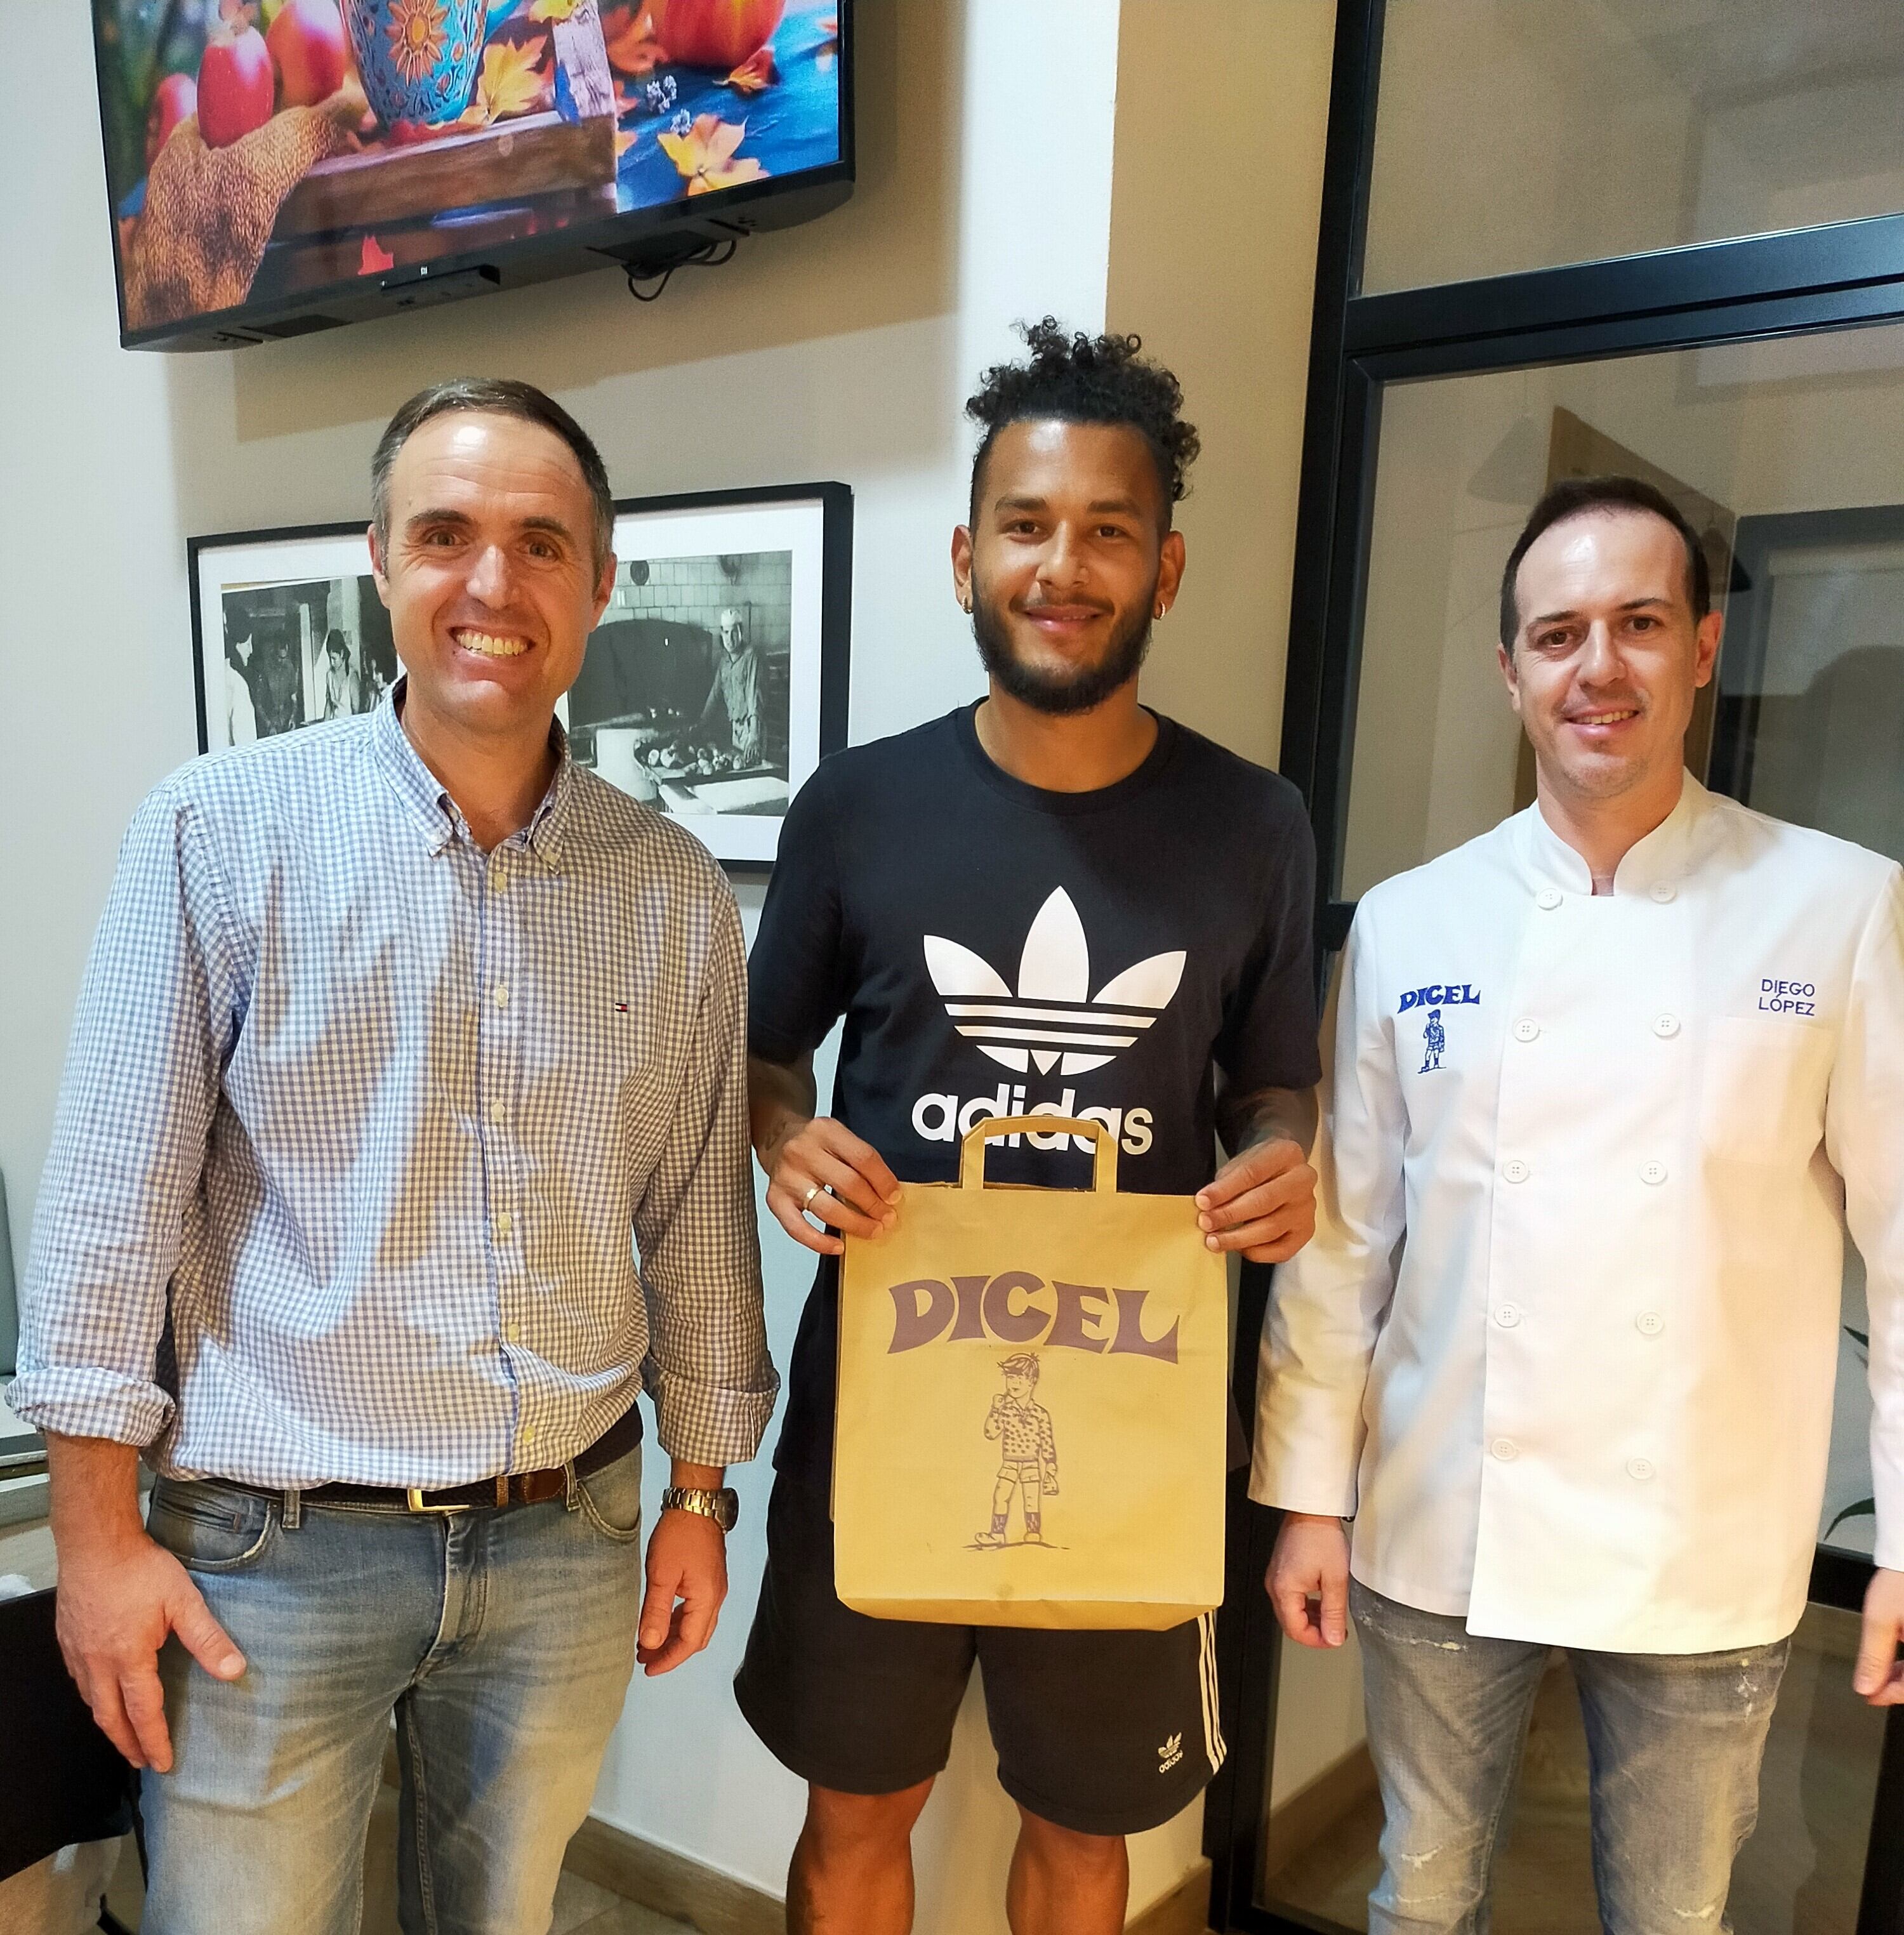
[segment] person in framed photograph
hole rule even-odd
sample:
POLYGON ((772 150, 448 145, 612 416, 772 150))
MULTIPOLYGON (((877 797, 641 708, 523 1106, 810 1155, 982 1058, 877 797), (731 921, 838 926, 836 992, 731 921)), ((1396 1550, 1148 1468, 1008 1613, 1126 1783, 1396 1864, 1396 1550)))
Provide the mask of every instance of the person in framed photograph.
POLYGON ((257 717, 251 684, 255 647, 250 633, 234 638, 228 628, 225 645, 225 674, 224 683, 226 743, 233 745, 252 744, 258 736, 257 717))
POLYGON ((255 614, 251 632, 252 650, 250 689, 254 705, 256 735, 260 738, 288 733, 303 723, 303 685, 298 623, 295 614, 261 611, 255 614))
POLYGON ((403 1925, 466 1935, 546 1927, 565 1846, 584 1818, 636 1661, 664 1674, 706 1645, 726 1592, 726 1466, 753 1456, 773 1406, 747 1146, 743 940, 721 868, 693 837, 574 765, 555 717, 613 584, 612 500, 599 454, 569 414, 524 384, 466 380, 421 392, 392 418, 373 460, 370 548, 405 675, 373 714, 197 760, 160 784, 134 818, 86 973, 35 1226, 13 1407, 47 1437, 63 1653, 101 1728, 144 1773, 148 1935, 355 1935, 366 1829, 394 1715, 403 1788, 398 1883, 403 1925), (639 1391, 650 1393, 672 1478, 643 1555, 639 1391), (142 1524, 136 1470, 141 1450, 158 1475, 142 1524))
MULTIPOLYGON (((1122 336, 1070 336, 1050 318, 1027 331, 1027 358, 990 370, 968 407, 979 429, 968 518, 952 540, 952 578, 988 678, 986 696, 923 727, 827 758, 790 806, 752 958, 750 1034, 753 1131, 771 1214, 820 1261, 794 1351, 769 1518, 767 1571, 736 1693, 754 1731, 809 1790, 787 1888, 789 1930, 898 1935, 911 1924, 911 1831, 946 1758, 970 1668, 981 1662, 1001 1780, 1020 1813, 1006 1897, 1016 1935, 1110 1935, 1125 1926, 1128 1836, 1174 1816, 1202 1789, 1223 1757, 1208 1620, 1163 1632, 1043 1632, 873 1619, 846 1608, 835 1594, 829 1510, 840 1233, 871 1239, 905 1213, 904 1185, 955 1179, 961 1134, 984 1115, 1099 1115, 1118 1139, 1127 1187, 1198 1197, 1209 1245, 1265 1262, 1290 1255, 1311 1227, 1313 1175, 1305 1164, 1319 1067, 1310 961, 1314 856, 1308 821, 1293 786, 1142 705, 1138 679, 1154 627, 1175 600, 1185 557, 1172 515, 1197 447, 1175 379, 1122 336), (813 1051, 845 1016, 831 1115, 819 1115, 813 1051), (1092 995, 1146 1024, 1110 1040, 1092 995)), ((1088 1178, 1070 1137, 996 1152, 999 1179, 1051 1186, 1088 1178)))
POLYGON ((698 734, 711 742, 718 721, 723 721, 735 771, 757 766, 762 756, 762 733, 760 662, 750 639, 745 614, 730 606, 720 611, 713 662, 713 678, 697 729, 698 734))
POLYGON ((354 716, 361 710, 358 678, 352 664, 350 644, 341 628, 330 628, 325 641, 324 666, 324 693, 319 717, 325 720, 354 716))

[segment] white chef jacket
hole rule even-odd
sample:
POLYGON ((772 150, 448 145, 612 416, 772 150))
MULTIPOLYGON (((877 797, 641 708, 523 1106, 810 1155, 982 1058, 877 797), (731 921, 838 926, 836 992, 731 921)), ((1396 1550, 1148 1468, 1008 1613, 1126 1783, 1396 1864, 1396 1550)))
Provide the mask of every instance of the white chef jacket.
POLYGON ((1688 778, 1673 813, 1619 863, 1611 895, 1594 897, 1589 867, 1532 807, 1459 850, 1374 888, 1359 903, 1331 1014, 1316 1239, 1276 1276, 1265 1335, 1251 1496, 1266 1505, 1354 1518, 1351 1569, 1367 1586, 1418 1609, 1464 1617, 1471 1633, 1606 1650, 1676 1654, 1769 1643, 1791 1632, 1802 1613, 1821 1508, 1836 1366, 1845 1221, 1867 1267, 1878 1565, 1904 1568, 1904 884, 1891 861, 1818 832, 1773 822, 1688 778))

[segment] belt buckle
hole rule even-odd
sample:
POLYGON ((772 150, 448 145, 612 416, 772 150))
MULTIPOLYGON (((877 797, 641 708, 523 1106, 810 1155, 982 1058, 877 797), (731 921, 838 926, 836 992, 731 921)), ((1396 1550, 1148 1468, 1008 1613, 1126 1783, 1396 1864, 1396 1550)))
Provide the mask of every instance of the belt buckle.
POLYGON ((468 1503, 433 1504, 426 1502, 424 1488, 411 1487, 406 1489, 407 1508, 411 1513, 418 1514, 450 1515, 468 1511, 472 1508, 468 1503))

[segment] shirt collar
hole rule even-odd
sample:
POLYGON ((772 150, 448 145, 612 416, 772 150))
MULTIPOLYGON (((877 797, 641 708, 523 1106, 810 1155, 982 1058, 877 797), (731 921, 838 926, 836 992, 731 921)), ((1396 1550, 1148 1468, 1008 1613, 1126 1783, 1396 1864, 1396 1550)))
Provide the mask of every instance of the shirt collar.
MULTIPOLYGON (((1711 793, 1688 771, 1685 771, 1679 799, 1665 820, 1636 843, 1620 860, 1613 880, 1613 895, 1669 898, 1690 868, 1694 856, 1694 835, 1710 810, 1711 793)), ((1537 887, 1554 887, 1565 892, 1591 896, 1594 886, 1589 865, 1548 823, 1537 801, 1510 821, 1522 866, 1537 887)))
MULTIPOLYGON (((373 741, 380 762, 400 802, 435 856, 466 829, 462 815, 404 732, 399 714, 407 676, 400 678, 380 700, 373 720, 373 741)), ((551 721, 550 743, 557 759, 555 774, 527 827, 503 844, 520 844, 553 871, 560 871, 562 853, 575 811, 575 783, 568 736, 559 720, 551 721)))

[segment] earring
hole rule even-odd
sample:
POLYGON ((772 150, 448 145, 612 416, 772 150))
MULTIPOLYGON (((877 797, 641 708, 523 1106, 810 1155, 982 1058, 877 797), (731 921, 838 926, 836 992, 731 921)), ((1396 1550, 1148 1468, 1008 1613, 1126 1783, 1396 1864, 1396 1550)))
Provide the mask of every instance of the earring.
POLYGON ((1166 617, 1168 608, 1165 601, 1159 600, 1155 607, 1154 615, 1156 620, 1161 620, 1166 617))

